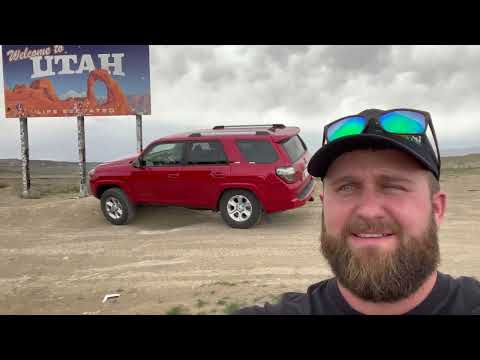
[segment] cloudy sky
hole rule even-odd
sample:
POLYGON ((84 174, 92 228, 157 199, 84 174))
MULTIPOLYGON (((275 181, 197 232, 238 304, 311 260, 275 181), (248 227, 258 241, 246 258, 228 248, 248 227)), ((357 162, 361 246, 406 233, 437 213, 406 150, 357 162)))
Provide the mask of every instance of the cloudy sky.
MULTIPOLYGON (((459 154, 474 151, 480 153, 480 46, 338 46, 256 46, 150 46, 152 115, 143 117, 144 145, 157 138, 177 132, 210 127, 221 124, 238 124, 279 123, 301 127, 301 133, 312 153, 321 145, 323 126, 332 120, 370 108, 384 109, 402 107, 422 109, 431 112, 442 154, 459 154)), ((85 120, 87 161, 104 161, 135 153, 136 147, 135 117, 92 118, 88 116, 85 120)), ((70 161, 78 161, 76 118, 30 118, 29 123, 30 158, 70 161)), ((19 120, 5 119, 4 99, 0 96, 0 158, 20 158, 19 120)), ((3 95, 3 73, 0 84, 3 95)))

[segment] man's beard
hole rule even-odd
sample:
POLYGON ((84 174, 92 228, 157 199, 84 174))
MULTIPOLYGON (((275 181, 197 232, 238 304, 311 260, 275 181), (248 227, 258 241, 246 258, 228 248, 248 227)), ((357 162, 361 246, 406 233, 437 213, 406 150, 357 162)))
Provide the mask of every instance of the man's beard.
POLYGON ((418 290, 424 282, 437 268, 440 262, 437 227, 432 214, 427 229, 421 237, 417 238, 407 236, 398 223, 368 222, 364 220, 355 219, 347 224, 342 231, 340 238, 331 235, 326 232, 324 217, 322 212, 321 252, 329 263, 333 272, 341 284, 357 296, 365 300, 375 302, 394 302, 406 298, 418 290), (389 231, 394 232, 399 242, 395 250, 389 251, 374 247, 351 249, 348 243, 348 237, 353 233, 371 232, 378 233, 384 233, 389 231))

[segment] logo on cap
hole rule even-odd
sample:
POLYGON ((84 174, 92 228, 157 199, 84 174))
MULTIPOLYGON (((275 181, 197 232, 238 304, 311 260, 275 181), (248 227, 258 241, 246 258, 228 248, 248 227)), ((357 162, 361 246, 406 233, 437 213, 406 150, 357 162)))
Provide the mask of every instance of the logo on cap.
POLYGON ((421 140, 421 136, 419 135, 398 135, 410 141, 414 142, 419 145, 421 145, 422 141, 421 140))

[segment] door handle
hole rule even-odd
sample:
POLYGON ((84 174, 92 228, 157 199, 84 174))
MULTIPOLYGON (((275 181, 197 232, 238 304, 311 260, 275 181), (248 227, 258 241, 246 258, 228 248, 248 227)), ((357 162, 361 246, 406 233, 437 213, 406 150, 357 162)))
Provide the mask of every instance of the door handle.
POLYGON ((211 172, 210 175, 211 177, 220 178, 224 178, 225 176, 225 174, 221 172, 211 172))
POLYGON ((168 176, 168 178, 178 178, 180 174, 178 173, 170 173, 166 176, 168 176))

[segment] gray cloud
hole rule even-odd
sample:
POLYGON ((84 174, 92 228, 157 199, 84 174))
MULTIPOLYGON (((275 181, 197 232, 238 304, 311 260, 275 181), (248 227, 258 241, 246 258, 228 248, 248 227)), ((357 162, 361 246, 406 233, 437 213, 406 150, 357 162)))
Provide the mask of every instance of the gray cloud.
POLYGON ((349 45, 347 46, 330 46, 325 48, 318 60, 319 62, 324 63, 332 69, 338 71, 343 71, 359 73, 360 72, 375 74, 383 70, 391 61, 390 57, 391 55, 392 46, 378 46, 368 45, 364 46, 358 45, 349 45))
POLYGON ((194 69, 192 68, 197 64, 205 65, 213 62, 214 56, 214 47, 196 46, 167 46, 161 47, 151 46, 151 65, 153 69, 152 73, 155 78, 172 83, 178 80, 194 69))
POLYGON ((208 64, 203 71, 201 76, 203 81, 209 83, 220 83, 219 85, 229 81, 234 81, 236 77, 235 71, 232 67, 228 66, 215 66, 215 64, 208 64))
POLYGON ((269 60, 279 65, 283 68, 287 68, 289 64, 289 60, 292 56, 297 55, 301 56, 306 54, 309 50, 309 46, 303 45, 284 45, 280 46, 276 45, 277 46, 266 46, 263 50, 268 59, 269 60))

